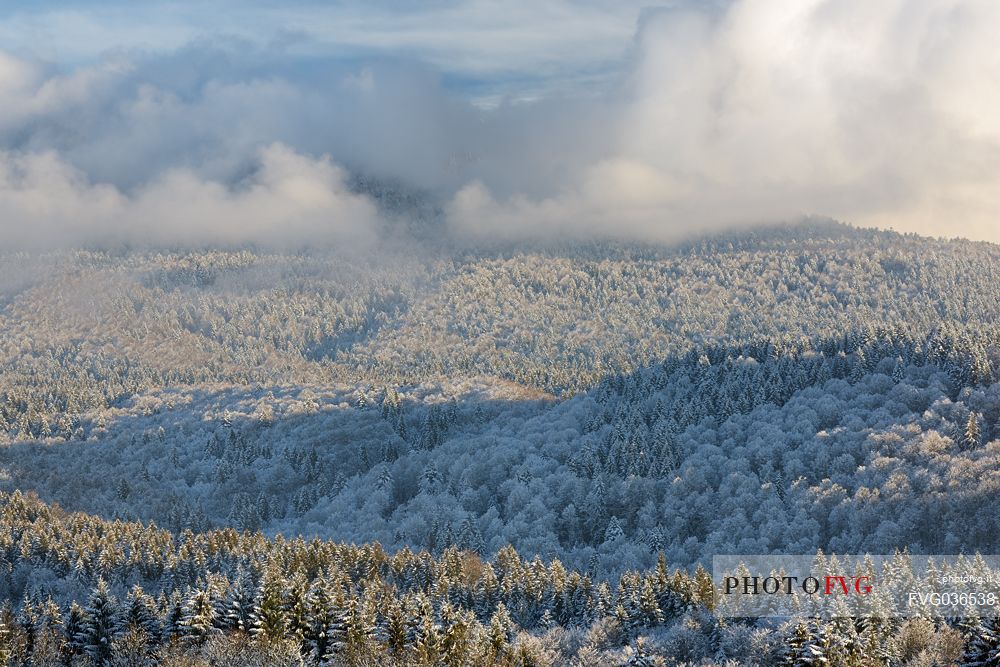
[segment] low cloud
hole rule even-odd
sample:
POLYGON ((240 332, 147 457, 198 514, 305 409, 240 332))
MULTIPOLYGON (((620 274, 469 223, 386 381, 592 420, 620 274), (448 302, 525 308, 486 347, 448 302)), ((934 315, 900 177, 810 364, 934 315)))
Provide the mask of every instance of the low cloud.
POLYGON ((17 155, 0 152, 0 217, 3 221, 5 243, 17 247, 39 248, 76 244, 107 243, 184 245, 261 243, 277 247, 293 246, 307 242, 360 245, 372 241, 378 217, 373 203, 346 190, 344 172, 326 159, 307 158, 278 143, 261 149, 255 171, 236 187, 205 180, 187 169, 172 169, 128 195, 109 184, 90 184, 85 175, 52 152, 17 155))
MULTIPOLYGON (((707 230, 793 220, 810 214, 931 235, 1000 239, 1000 63, 993 42, 1000 27, 1000 5, 983 0, 738 0, 728 3, 681 2, 642 13, 634 39, 610 48, 622 14, 593 2, 573 29, 574 44, 582 43, 604 15, 617 17, 614 30, 600 32, 602 62, 621 51, 612 76, 605 69, 588 90, 560 88, 556 80, 586 81, 591 60, 574 73, 564 47, 552 54, 542 47, 491 66, 457 72, 422 38, 433 22, 409 11, 393 33, 391 4, 356 17, 380 43, 332 48, 329 39, 303 34, 302 13, 290 10, 279 40, 259 42, 205 35, 181 48, 156 52, 116 51, 85 64, 66 65, 0 53, 0 232, 15 245, 140 239, 161 244, 366 242, 380 224, 373 202, 346 187, 349 171, 413 185, 442 202, 452 234, 475 237, 594 236, 670 240, 707 230), (532 87, 531 102, 496 94, 519 87, 532 87), (532 79, 532 57, 548 79, 532 79), (496 104, 481 107, 484 90, 496 104)), ((451 3, 435 10, 476 27, 485 46, 483 3, 451 3)), ((529 31, 530 11, 520 8, 521 31, 529 31)), ((475 44, 466 41, 448 48, 467 53, 475 44)))
POLYGON ((610 133, 617 139, 609 154, 581 168, 575 180, 542 197, 497 196, 486 181, 466 185, 450 203, 451 219, 460 230, 475 234, 571 233, 575 230, 665 240, 704 230, 826 214, 854 223, 943 236, 963 235, 1000 241, 1000 99, 1000 60, 992 43, 1000 26, 1000 4, 972 0, 870 3, 863 0, 741 0, 722 10, 676 9, 650 13, 639 34, 633 71, 610 133))

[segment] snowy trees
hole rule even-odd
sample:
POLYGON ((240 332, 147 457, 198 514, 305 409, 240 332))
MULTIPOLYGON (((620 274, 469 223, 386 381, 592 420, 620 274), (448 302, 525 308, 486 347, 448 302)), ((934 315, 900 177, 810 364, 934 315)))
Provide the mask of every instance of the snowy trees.
POLYGON ((287 629, 287 622, 283 586, 284 580, 281 574, 276 568, 272 567, 265 571, 262 583, 256 597, 252 611, 250 632, 253 636, 266 640, 279 640, 285 636, 287 629))
POLYGON ((131 630, 141 631, 151 641, 159 637, 161 631, 159 619, 159 613, 152 598, 136 584, 128 593, 120 610, 118 624, 115 630, 119 636, 131 630))
POLYGON ((112 596, 106 582, 101 578, 91 594, 83 611, 83 617, 81 626, 75 638, 84 652, 100 664, 104 663, 110 659, 112 644, 115 633, 117 615, 116 602, 112 596))
POLYGON ((189 596, 184 605, 182 617, 180 623, 185 640, 199 646, 205 643, 216 628, 217 617, 216 610, 208 592, 204 590, 196 590, 189 596))
MULTIPOLYGON (((0 405, 0 430, 22 437, 84 438, 101 427, 89 414, 154 388, 193 383, 299 383, 338 380, 365 387, 397 387, 444 375, 454 378, 490 377, 552 392, 581 391, 614 373, 624 374, 705 345, 752 345, 767 338, 782 343, 848 334, 864 342, 857 333, 874 324, 898 326, 914 334, 954 326, 953 340, 997 322, 994 246, 927 240, 829 225, 798 230, 776 229, 684 247, 660 248, 610 244, 558 250, 463 253, 458 256, 396 255, 373 264, 365 258, 257 254, 249 252, 131 253, 115 256, 78 252, 38 258, 38 285, 16 298, 1 322, 8 334, 0 348, 0 380, 5 389, 0 405), (913 266, 919 280, 884 267, 913 266), (65 305, 86 300, 91 306, 85 314, 65 305), (115 355, 103 343, 119 340, 115 355)), ((970 365, 953 369, 957 384, 983 384, 992 374, 991 346, 980 344, 970 365)), ((397 429, 406 430, 393 395, 363 394, 397 429)), ((876 361, 864 347, 850 373, 873 371, 876 361)), ((894 364, 886 374, 899 375, 906 367, 894 364)), ((930 350, 942 362, 949 355, 930 350)), ((256 416, 271 421, 264 408, 256 416)), ((433 445, 434 427, 425 433, 433 445)))
MULTIPOLYGON (((733 550, 808 552, 820 545, 842 551, 887 551, 904 543, 926 551, 995 550, 1000 521, 982 508, 999 488, 995 471, 1000 403, 996 247, 826 226, 802 231, 772 230, 673 248, 620 245, 405 255, 372 267, 365 260, 249 252, 69 253, 45 259, 52 271, 0 309, 0 490, 31 489, 68 509, 155 525, 82 523, 72 529, 90 537, 70 549, 50 550, 51 534, 33 541, 11 534, 27 553, 18 555, 0 532, 0 554, 38 569, 41 587, 59 581, 61 630, 34 631, 39 601, 8 600, 26 611, 5 627, 19 637, 66 635, 66 651, 105 660, 168 643, 188 652, 215 652, 231 636, 252 635, 254 644, 342 661, 381 651, 399 661, 493 651, 493 659, 517 660, 518 634, 607 623, 625 637, 677 623, 704 599, 706 582, 664 565, 691 566, 709 554, 733 550), (263 541, 257 531, 433 550, 388 558, 371 547, 263 541)), ((676 645, 701 645, 695 630, 676 629, 676 645)), ((37 521, 60 521, 39 508, 37 521)), ((26 502, 5 496, 22 513, 26 502)))
POLYGON ((357 542, 377 540, 391 550, 407 546, 441 551, 453 544, 488 556, 508 541, 527 554, 555 554, 576 569, 596 563, 595 575, 616 575, 624 568, 651 568, 661 550, 676 564, 689 564, 706 553, 736 548, 810 550, 820 545, 841 550, 891 551, 901 540, 931 551, 992 550, 997 523, 977 510, 973 495, 992 492, 990 425, 1000 413, 1000 385, 953 388, 950 368, 972 354, 945 331, 914 339, 895 328, 873 328, 859 337, 783 344, 767 341, 738 347, 707 347, 702 354, 667 359, 630 375, 613 375, 591 390, 560 401, 524 399, 485 383, 431 383, 373 391, 397 397, 411 425, 411 440, 402 439, 379 410, 354 408, 354 386, 288 388, 263 395, 252 389, 171 389, 141 404, 150 414, 126 414, 107 422, 104 436, 81 447, 54 448, 25 442, 0 450, 0 461, 16 474, 2 485, 35 489, 63 505, 109 516, 146 519, 173 530, 229 525, 242 530, 309 534, 357 542), (882 371, 906 363, 906 372, 899 381, 878 370, 849 382, 856 345, 864 345, 882 371), (442 421, 449 422, 439 444, 423 449, 420 424, 442 421), (264 400, 282 417, 266 429, 254 424, 252 416, 264 400), (964 532, 935 531, 919 518, 929 511, 947 525, 968 525, 964 532), (940 502, 940 491, 959 483, 972 494, 940 502), (98 461, 112 462, 120 472, 108 485, 98 461), (965 427, 979 430, 978 446, 966 445, 965 427), (66 466, 82 473, 65 482, 57 473, 66 466), (131 493, 124 499, 115 486, 127 478, 131 493), (794 527, 801 520, 816 528, 813 533, 794 527), (891 516, 879 510, 888 501, 895 505, 891 516), (298 412, 307 400, 312 412, 298 412), (919 485, 907 471, 919 471, 919 485))
POLYGON ((967 645, 966 651, 962 658, 962 664, 971 667, 995 667, 1000 665, 1000 630, 996 619, 991 618, 982 620, 967 645))
MULTIPOLYGON (((55 512, 34 498, 0 494, 0 566, 23 572, 47 572, 70 552, 81 553, 81 569, 64 568, 50 581, 69 596, 59 601, 37 601, 4 583, 3 594, 20 601, 0 612, 0 648, 22 664, 48 656, 83 655, 102 664, 152 665, 177 655, 244 664, 240 651, 317 665, 412 664, 525 664, 554 632, 587 633, 591 640, 562 642, 554 649, 559 660, 568 663, 575 653, 601 664, 659 664, 660 659, 703 659, 722 651, 720 628, 705 607, 712 605, 714 590, 707 571, 670 570, 664 557, 653 571, 623 573, 614 587, 553 562, 524 558, 507 546, 488 563, 469 553, 447 548, 439 557, 404 550, 390 556, 377 545, 354 546, 318 541, 276 539, 224 530, 178 537, 140 525, 55 512), (161 545, 149 558, 141 586, 123 587, 133 566, 128 559, 101 558, 100 553, 116 553, 140 539, 161 545)), ((972 627, 966 643, 957 629, 921 618, 902 625, 886 623, 876 632, 870 624, 801 621, 783 630, 747 627, 741 636, 764 645, 783 644, 786 664, 858 664, 859 659, 917 658, 947 664, 964 651, 967 664, 994 664, 997 651, 995 619, 985 619, 972 627)), ((725 650, 730 656, 738 633, 729 632, 725 650)), ((972 575, 988 565, 982 560, 969 562, 972 575)))
POLYGON ((962 436, 962 440, 965 447, 971 449, 979 447, 982 443, 982 431, 980 425, 980 416, 976 413, 970 411, 962 436))
POLYGON ((84 564, 80 570, 65 569, 58 585, 86 599, 85 606, 37 603, 26 597, 15 615, 0 613, 11 637, 0 648, 15 647, 21 656, 40 656, 43 650, 85 655, 102 664, 152 664, 168 650, 208 656, 224 649, 224 641, 253 642, 260 652, 281 651, 291 641, 308 664, 366 664, 376 656, 390 657, 401 664, 516 664, 534 651, 520 637, 524 631, 542 632, 562 625, 580 628, 627 606, 625 621, 629 634, 656 628, 667 622, 657 600, 668 600, 697 585, 678 570, 672 579, 664 573, 635 573, 623 578, 616 591, 606 584, 594 588, 590 580, 556 562, 523 559, 508 547, 490 564, 471 554, 448 548, 437 560, 426 553, 400 552, 390 557, 376 545, 358 547, 318 541, 274 540, 227 530, 178 537, 137 524, 106 522, 90 516, 55 513, 35 499, 15 494, 0 496, 0 534, 15 540, 0 551, 0 566, 41 572, 70 552, 81 553, 84 564), (161 546, 149 558, 143 582, 123 592, 124 573, 132 570, 128 559, 101 559, 100 552, 115 553, 141 539, 161 546), (246 599, 253 600, 247 621, 246 599))

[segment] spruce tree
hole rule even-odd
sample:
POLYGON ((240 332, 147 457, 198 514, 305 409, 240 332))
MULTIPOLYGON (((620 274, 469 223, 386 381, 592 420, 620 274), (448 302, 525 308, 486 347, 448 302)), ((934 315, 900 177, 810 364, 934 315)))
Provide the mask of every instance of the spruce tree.
POLYGON ((185 641, 196 646, 202 646, 215 630, 216 612, 208 592, 203 590, 197 590, 190 595, 184 604, 182 617, 180 623, 182 630, 182 635, 185 641))
POLYGON ((178 591, 174 591, 170 598, 166 602, 166 609, 161 633, 162 641, 168 643, 180 637, 183 630, 181 623, 184 614, 183 607, 184 602, 178 591))
POLYGON ((252 628, 255 598, 253 585, 249 577, 241 570, 237 575, 235 580, 229 587, 223 600, 223 608, 218 620, 219 626, 228 631, 250 632, 252 628))
POLYGON ((808 627, 804 622, 798 622, 795 626, 790 635, 786 637, 780 652, 780 664, 784 667, 800 667, 805 664, 808 648, 812 637, 808 627))
POLYGON ((361 664, 364 656, 366 655, 375 636, 376 630, 376 619, 373 601, 367 593, 363 599, 359 599, 355 596, 351 596, 348 601, 346 617, 346 656, 348 664, 361 664))
POLYGON ((963 433, 963 443, 967 449, 974 449, 979 447, 982 443, 982 433, 978 414, 974 412, 970 412, 963 433))
POLYGON ((287 612, 287 630, 286 635, 299 641, 303 642, 310 629, 307 582, 301 576, 294 579, 288 587, 285 605, 287 612))
POLYGON ((310 587, 306 597, 307 617, 307 626, 302 639, 304 652, 312 657, 317 662, 327 654, 329 649, 329 631, 333 623, 334 601, 332 592, 326 578, 318 578, 310 587))
POLYGON ((348 603, 344 593, 338 590, 334 593, 324 618, 327 623, 325 633, 326 651, 320 655, 325 662, 332 662, 347 651, 348 639, 348 603))
POLYGON ((118 624, 116 604, 105 581, 101 578, 92 592, 83 613, 82 626, 78 634, 78 639, 84 652, 99 664, 103 665, 110 659, 112 643, 115 636, 115 629, 118 624))
POLYGON ((969 639, 962 663, 963 667, 1000 667, 1000 629, 996 618, 988 618, 981 621, 977 630, 969 639))
POLYGON ((287 630, 287 621, 284 596, 284 581, 276 567, 269 567, 265 574, 256 598, 252 615, 252 623, 251 632, 255 637, 266 640, 279 640, 283 638, 287 630))
POLYGON ((443 630, 442 643, 443 663, 449 667, 460 667, 466 663, 471 637, 470 620, 466 612, 456 608, 445 602, 441 610, 441 615, 443 630))
POLYGON ((394 658, 399 659, 404 655, 407 641, 407 626, 405 609, 397 598, 389 601, 385 617, 381 639, 388 648, 390 653, 394 658))
POLYGON ((647 627, 654 627, 663 623, 664 619, 663 611, 660 609, 655 591, 652 582, 647 578, 643 582, 639 596, 639 605, 638 614, 643 625, 647 627))
POLYGON ((146 595, 137 584, 128 594, 124 602, 123 608, 118 620, 118 625, 116 629, 116 634, 122 634, 130 628, 135 628, 145 633, 151 641, 156 640, 160 635, 160 626, 153 599, 146 595))
POLYGON ((83 608, 75 602, 71 602, 63 630, 66 643, 67 653, 71 656, 79 655, 83 650, 82 634, 83 634, 85 616, 83 608))

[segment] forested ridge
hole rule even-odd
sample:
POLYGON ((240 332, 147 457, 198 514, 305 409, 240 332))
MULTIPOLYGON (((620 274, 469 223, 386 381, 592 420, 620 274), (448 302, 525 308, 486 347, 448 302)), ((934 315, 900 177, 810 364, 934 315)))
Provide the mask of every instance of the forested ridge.
MULTIPOLYGON (((471 247, 389 242, 373 257, 323 252, 92 250, 6 255, 0 268, 0 490, 4 491, 9 647, 23 652, 22 617, 39 615, 51 596, 61 628, 101 590, 119 616, 141 588, 159 629, 142 640, 158 661, 239 649, 234 633, 261 634, 225 621, 228 596, 238 587, 261 597, 270 572, 281 571, 281 608, 286 616, 316 586, 365 612, 364 659, 417 661, 412 631, 404 650, 384 638, 393 599, 412 624, 460 625, 475 646, 454 664, 613 664, 627 660, 750 661, 746 642, 760 642, 760 664, 773 664, 803 637, 861 647, 842 626, 728 626, 712 618, 699 595, 697 570, 718 553, 996 552, 1000 525, 991 507, 1000 488, 1000 247, 816 223, 704 239, 673 247, 615 244, 471 247), (483 573, 515 562, 548 583, 525 584, 541 602, 503 597, 504 649, 489 643, 498 605, 478 598, 483 573), (192 642, 183 631, 163 632, 169 607, 213 609, 212 632, 192 642), (569 579, 584 587, 578 613, 557 607, 569 579), (432 573, 417 587, 394 570, 396 560, 432 573), (300 570, 294 562, 308 553, 323 561, 300 570)), ((905 663, 900 641, 953 644, 994 632, 989 627, 897 622, 856 656, 905 663)), ((305 645, 303 635, 275 633, 268 664, 356 660, 352 653, 305 645)), ((94 655, 75 644, 76 632, 52 633, 62 659, 94 655)), ((926 652, 920 664, 947 661, 926 652)))

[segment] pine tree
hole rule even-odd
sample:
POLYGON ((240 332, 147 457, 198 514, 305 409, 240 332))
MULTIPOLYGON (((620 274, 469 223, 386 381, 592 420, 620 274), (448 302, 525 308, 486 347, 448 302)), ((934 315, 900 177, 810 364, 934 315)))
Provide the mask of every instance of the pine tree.
POLYGON ((790 636, 787 637, 780 653, 780 664, 786 667, 800 667, 805 664, 809 644, 812 638, 808 626, 803 622, 798 622, 794 628, 790 636))
POLYGON ((215 630, 216 613, 209 594, 202 590, 197 590, 190 595, 184 605, 182 617, 180 623, 184 640, 196 646, 202 646, 215 630))
POLYGON ((267 569, 255 600, 252 616, 251 633, 258 638, 268 640, 278 640, 284 637, 287 629, 287 621, 283 594, 284 586, 284 581, 276 567, 272 566, 267 569))
POLYGON ((805 653, 802 661, 804 665, 828 665, 835 661, 837 643, 836 638, 825 625, 817 624, 812 629, 812 636, 810 642, 807 644, 805 653))
POLYGON ((483 555, 486 549, 486 545, 480 532, 470 516, 466 516, 463 520, 459 528, 457 539, 457 545, 462 549, 473 552, 479 555, 483 555))
POLYGON ((25 655, 31 656, 34 650, 35 632, 35 628, 37 621, 35 606, 32 600, 26 595, 23 601, 20 609, 16 617, 16 623, 20 628, 20 635, 22 642, 22 650, 25 655))
POLYGON ((441 627, 437 622, 429 599, 425 596, 421 595, 417 602, 417 607, 414 614, 411 618, 411 628, 413 655, 417 664, 437 664, 441 649, 441 627))
POLYGON ((605 532, 604 541, 607 542, 612 542, 622 538, 624 538, 624 531, 617 517, 612 517, 605 532))
POLYGON ((442 605, 441 614, 443 629, 442 646, 443 662, 450 667, 460 667, 465 664, 471 639, 471 622, 467 613, 453 607, 446 602, 442 605))
POLYGON ((166 602, 166 611, 162 628, 162 642, 168 643, 180 637, 183 630, 181 623, 183 616, 183 599, 176 590, 166 602))
POLYGON ((292 581, 287 590, 285 605, 287 613, 287 636, 303 642, 310 629, 309 609, 307 584, 304 578, 299 576, 292 581))
POLYGON ((963 443, 967 449, 974 449, 979 447, 982 443, 982 434, 979 415, 974 412, 970 412, 963 434, 963 443))
POLYGON ((391 655, 395 658, 400 659, 405 651, 407 640, 407 631, 406 614, 403 606, 398 599, 394 599, 389 602, 386 612, 383 630, 381 638, 388 648, 391 655))
POLYGON ((510 643, 513 637, 513 633, 514 625, 506 609, 505 605, 502 602, 498 604, 497 609, 490 622, 487 632, 489 653, 492 659, 496 661, 508 651, 510 643))
POLYGON ((158 639, 161 630, 155 607, 155 602, 137 585, 127 594, 116 630, 116 634, 123 634, 130 628, 135 628, 142 631, 152 640, 158 639))
POLYGON ((253 624, 253 613, 255 598, 252 583, 247 575, 241 570, 237 575, 234 582, 229 586, 223 599, 222 606, 217 616, 217 626, 228 631, 250 632, 253 624))
POLYGON ((307 626, 303 635, 303 647, 308 655, 312 656, 313 660, 317 662, 328 653, 329 645, 329 637, 328 632, 333 621, 333 596, 327 579, 322 577, 313 582, 309 589, 306 597, 307 617, 307 626))
POLYGON ((63 629, 67 650, 70 656, 78 655, 84 651, 84 645, 82 639, 84 629, 85 615, 83 608, 75 602, 71 602, 66 621, 63 629))
POLYGON ((325 634, 326 651, 321 656, 324 662, 332 662, 347 651, 348 637, 348 604, 343 591, 336 591, 332 597, 325 618, 327 622, 325 634))
POLYGON ((349 599, 347 610, 346 641, 348 664, 361 664, 364 655, 366 655, 375 636, 377 623, 375 612, 375 604, 370 593, 366 592, 365 596, 360 600, 353 596, 349 599))
POLYGON ((33 634, 35 638, 32 660, 38 665, 51 664, 55 657, 65 652, 64 631, 62 613, 59 606, 50 598, 43 602, 35 605, 33 634))
POLYGON ((422 472, 420 477, 419 484, 420 490, 428 494, 434 494, 440 491, 443 481, 443 477, 432 460, 422 472))
POLYGON ((83 612, 83 618, 78 638, 84 652, 99 664, 104 664, 110 659, 112 643, 115 635, 115 629, 118 625, 116 604, 105 581, 101 578, 89 597, 88 603, 83 612))
POLYGON ((654 627, 663 623, 664 619, 664 612, 660 609, 652 582, 647 577, 642 585, 639 597, 639 605, 638 614, 642 624, 648 627, 654 627))
POLYGON ((996 618, 990 618, 982 620, 977 630, 969 640, 962 662, 963 667, 1000 667, 1000 629, 996 618))
POLYGON ((391 490, 393 482, 393 477, 389 465, 382 465, 376 482, 376 488, 383 490, 391 490))

